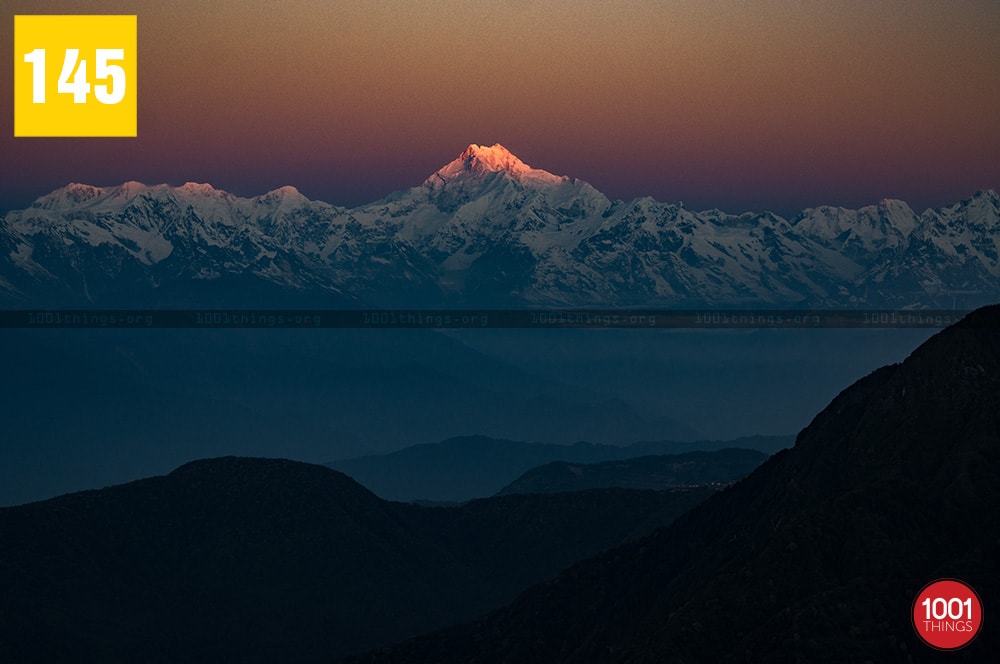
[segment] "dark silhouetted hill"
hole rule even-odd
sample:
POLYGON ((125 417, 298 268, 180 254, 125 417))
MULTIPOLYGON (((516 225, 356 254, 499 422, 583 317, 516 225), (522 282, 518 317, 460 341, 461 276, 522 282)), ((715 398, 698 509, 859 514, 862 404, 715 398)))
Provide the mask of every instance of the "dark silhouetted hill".
POLYGON ((652 531, 704 499, 711 491, 644 492, 622 490, 539 496, 512 496, 479 501, 455 508, 427 508, 383 501, 347 477, 328 468, 283 460, 227 457, 189 463, 164 476, 0 510, 0 662, 44 661, 157 662, 204 661, 323 661, 471 619, 514 598, 523 588, 551 577, 575 561, 652 531))
POLYGON ((520 596, 515 602, 478 622, 432 634, 356 660, 366 662, 588 663, 595 662, 995 662, 1000 646, 996 630, 989 627, 989 598, 1000 596, 1000 345, 1000 306, 981 309, 927 341, 902 363, 877 370, 845 390, 801 432, 793 449, 778 453, 748 477, 652 535, 582 563, 520 596), (984 598, 985 628, 968 649, 944 655, 920 643, 910 624, 911 603, 923 584, 943 576, 964 579, 984 598))

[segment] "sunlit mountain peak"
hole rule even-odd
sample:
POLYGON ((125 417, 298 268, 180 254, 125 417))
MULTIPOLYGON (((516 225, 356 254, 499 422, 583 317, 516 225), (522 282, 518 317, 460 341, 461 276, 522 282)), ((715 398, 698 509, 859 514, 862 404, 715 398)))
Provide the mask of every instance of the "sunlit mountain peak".
POLYGON ((444 183, 457 179, 472 176, 479 176, 497 172, 502 172, 515 179, 556 184, 567 181, 567 178, 554 175, 544 170, 532 168, 499 143, 489 146, 471 144, 454 160, 439 170, 428 179, 425 184, 432 185, 444 183))

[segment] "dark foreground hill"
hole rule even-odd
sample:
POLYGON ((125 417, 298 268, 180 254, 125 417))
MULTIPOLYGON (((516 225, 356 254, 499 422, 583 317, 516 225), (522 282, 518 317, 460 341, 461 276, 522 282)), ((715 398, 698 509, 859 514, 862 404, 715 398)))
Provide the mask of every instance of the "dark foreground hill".
POLYGON ((282 460, 227 457, 190 463, 165 476, 0 510, 0 662, 41 661, 162 662, 201 661, 323 661, 471 619, 514 598, 523 588, 551 577, 573 562, 652 531, 704 499, 711 491, 648 492, 619 490, 545 496, 514 496, 478 501, 456 508, 428 508, 385 502, 342 474, 324 467, 282 460))
POLYGON ((751 475, 650 536, 575 566, 554 580, 529 590, 508 606, 475 623, 438 632, 359 659, 363 662, 522 663, 661 662, 975 662, 998 661, 1000 638, 990 623, 990 600, 1000 593, 1000 306, 977 311, 925 343, 903 363, 878 370, 844 391, 800 433, 794 448, 775 455, 751 475), (985 629, 967 649, 944 655, 920 643, 910 624, 911 604, 923 584, 940 577, 957 577, 971 584, 984 600, 985 629))
POLYGON ((528 471, 500 491, 498 495, 568 492, 613 487, 662 490, 686 486, 724 485, 742 478, 767 459, 767 455, 756 450, 744 449, 726 449, 712 452, 702 451, 671 455, 653 455, 592 464, 582 464, 559 461, 546 464, 528 471))

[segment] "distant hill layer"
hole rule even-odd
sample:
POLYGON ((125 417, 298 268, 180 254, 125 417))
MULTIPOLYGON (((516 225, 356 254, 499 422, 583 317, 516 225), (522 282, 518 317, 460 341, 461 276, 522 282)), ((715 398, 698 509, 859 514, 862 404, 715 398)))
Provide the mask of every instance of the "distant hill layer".
POLYGON ((720 485, 727 484, 742 478, 767 459, 767 455, 755 450, 745 449, 727 449, 714 452, 690 452, 686 454, 646 456, 592 464, 583 464, 557 461, 530 470, 500 491, 500 495, 517 494, 552 493, 614 487, 659 490, 688 486, 720 485))
POLYGON ((770 453, 791 445, 794 441, 793 436, 754 436, 728 441, 674 441, 668 440, 640 442, 625 446, 586 443, 582 442, 571 445, 532 443, 491 438, 484 436, 469 436, 449 439, 439 443, 416 445, 389 454, 369 456, 332 462, 328 465, 349 475, 381 497, 392 500, 462 501, 495 494, 529 470, 550 462, 592 463, 660 454, 673 454, 695 450, 717 450, 729 447, 748 448, 770 453))
MULTIPOLYGON (((618 445, 655 437, 691 440, 700 437, 692 428, 667 417, 654 417, 628 403, 517 367, 507 359, 478 351, 457 340, 431 330, 0 330, 0 365, 11 379, 0 382, 3 430, 0 436, 0 505, 11 505, 164 473, 190 459, 223 456, 280 457, 319 462, 448 438, 470 432, 498 438, 533 439, 566 444, 581 440, 618 445)), ((492 490, 466 497, 490 496, 528 467, 503 478, 492 490)))

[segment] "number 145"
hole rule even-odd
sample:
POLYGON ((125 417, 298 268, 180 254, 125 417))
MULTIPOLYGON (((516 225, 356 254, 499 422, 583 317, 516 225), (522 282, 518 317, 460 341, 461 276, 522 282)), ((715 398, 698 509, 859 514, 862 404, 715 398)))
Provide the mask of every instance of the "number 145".
MULTIPOLYGON (((111 105, 121 102, 125 95, 126 83, 125 71, 120 65, 108 63, 114 60, 124 60, 124 49, 96 49, 95 78, 101 80, 110 78, 110 84, 97 84, 93 86, 94 95, 100 103, 111 105)), ((79 49, 65 49, 63 65, 57 84, 57 92, 61 94, 72 94, 74 104, 85 104, 92 87, 87 78, 87 60, 79 60, 79 49)), ((23 56, 24 61, 32 65, 32 100, 34 104, 46 104, 46 49, 37 48, 23 56)))

